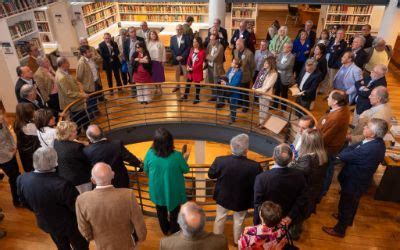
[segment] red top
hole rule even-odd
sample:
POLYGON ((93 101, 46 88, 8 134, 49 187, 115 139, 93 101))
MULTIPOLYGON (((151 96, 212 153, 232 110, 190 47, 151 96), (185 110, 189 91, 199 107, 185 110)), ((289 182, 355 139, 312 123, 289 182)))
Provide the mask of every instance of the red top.
MULTIPOLYGON (((152 77, 150 73, 144 68, 142 63, 139 63, 137 70, 134 72, 133 73, 133 79, 135 83, 151 83, 152 81, 152 77)), ((143 54, 139 54, 138 58, 143 58, 143 54)))
POLYGON ((198 53, 194 53, 193 47, 190 51, 187 61, 187 65, 192 68, 192 72, 188 72, 186 77, 194 82, 199 82, 203 80, 203 64, 205 60, 206 54, 205 56, 205 51, 201 48, 198 53))

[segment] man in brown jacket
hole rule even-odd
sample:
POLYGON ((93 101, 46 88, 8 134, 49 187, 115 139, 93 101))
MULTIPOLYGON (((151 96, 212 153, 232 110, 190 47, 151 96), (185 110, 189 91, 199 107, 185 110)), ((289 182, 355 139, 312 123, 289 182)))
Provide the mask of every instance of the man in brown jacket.
POLYGON ((334 170, 334 163, 336 156, 343 147, 345 143, 346 139, 347 132, 350 120, 350 112, 348 108, 348 98, 345 92, 340 90, 334 90, 329 94, 328 99, 328 104, 331 110, 321 118, 318 123, 317 127, 321 132, 323 136, 324 146, 327 151, 329 160, 328 167, 326 175, 324 182, 323 193, 320 195, 325 195, 328 190, 330 185, 332 181, 334 170))
POLYGON ((92 181, 98 186, 92 191, 83 193, 77 198, 76 205, 76 211, 79 231, 88 241, 95 240, 96 249, 101 250, 105 249, 109 250, 136 249, 139 242, 146 240, 147 231, 142 213, 135 196, 133 190, 125 188, 114 188, 111 183, 114 173, 108 164, 100 162, 95 165, 92 170, 92 181))
POLYGON ((213 233, 204 231, 205 221, 205 215, 203 210, 200 206, 193 202, 186 202, 181 208, 180 212, 178 216, 178 222, 182 230, 170 236, 165 238, 160 241, 160 250, 188 250, 186 249, 223 250, 228 249, 227 239, 222 235, 217 235, 213 233))
MULTIPOLYGON (((208 83, 218 84, 218 78, 223 75, 225 75, 225 71, 223 66, 224 58, 224 48, 218 41, 218 39, 215 34, 211 34, 209 39, 210 41, 207 47, 207 54, 206 58, 208 65, 207 72, 208 70, 208 83)), ((212 96, 210 100, 208 101, 216 101, 217 99, 217 94, 218 90, 214 87, 212 90, 212 96)))
MULTIPOLYGON (((242 66, 241 67, 243 74, 241 83, 241 87, 244 88, 250 89, 251 86, 250 86, 253 74, 256 66, 255 64, 255 60, 254 55, 249 49, 245 47, 245 40, 242 39, 244 38, 239 38, 236 42, 236 48, 234 51, 234 58, 240 60, 242 66)), ((244 101, 239 101, 239 106, 243 107, 242 111, 245 113, 248 111, 249 101, 249 94, 247 93, 243 93, 241 99, 244 101)))
POLYGON ((55 84, 55 73, 50 63, 49 59, 45 56, 38 56, 37 61, 39 67, 34 74, 34 79, 41 93, 44 100, 48 105, 49 107, 58 112, 60 112, 59 102, 58 95, 58 90, 55 84))

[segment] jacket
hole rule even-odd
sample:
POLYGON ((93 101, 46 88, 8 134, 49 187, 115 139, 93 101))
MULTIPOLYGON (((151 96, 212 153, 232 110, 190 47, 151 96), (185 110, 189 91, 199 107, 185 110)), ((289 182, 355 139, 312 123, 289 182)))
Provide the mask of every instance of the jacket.
MULTIPOLYGON (((301 91, 304 91, 304 95, 299 97, 304 100, 310 101, 314 101, 316 98, 316 93, 320 80, 320 74, 319 72, 315 70, 310 75, 307 79, 302 87, 301 91)), ((297 80, 297 81, 299 88, 302 80, 305 74, 305 70, 304 67, 299 76, 297 80)))
POLYGON ((236 48, 236 41, 240 38, 242 38, 244 40, 246 48, 248 48, 250 47, 249 42, 250 44, 250 38, 249 40, 250 34, 246 29, 242 34, 241 34, 239 29, 236 29, 232 35, 230 42, 233 47, 236 48))
POLYGON ((291 42, 291 38, 290 40, 289 36, 286 36, 282 39, 281 40, 279 34, 276 34, 272 39, 270 42, 269 46, 269 50, 273 53, 277 54, 282 52, 283 46, 286 43, 291 42))
POLYGON ((120 52, 116 43, 112 41, 110 41, 112 49, 110 54, 110 51, 106 43, 104 41, 99 44, 99 52, 103 60, 103 69, 105 70, 109 70, 116 67, 120 68, 120 63, 119 56, 120 52))
POLYGON ((379 164, 383 162, 386 149, 384 141, 379 138, 373 140, 365 143, 358 143, 348 147, 338 154, 338 158, 346 164, 342 169, 338 177, 341 187, 342 192, 350 193, 359 196, 366 192, 371 183, 374 174, 379 164))
POLYGON ((31 56, 28 57, 27 66, 33 71, 31 72, 35 73, 39 67, 38 62, 37 64, 37 59, 31 56))
POLYGON ((347 47, 347 42, 344 40, 339 40, 341 41, 337 44, 335 44, 335 39, 331 39, 328 44, 327 49, 327 54, 329 55, 328 62, 328 67, 331 68, 335 69, 339 69, 341 65, 341 58, 345 51, 347 47))
POLYGON ((84 91, 89 93, 95 91, 95 84, 93 75, 89 63, 86 58, 87 57, 81 56, 78 62, 76 72, 76 79, 81 83, 82 83, 84 91))
POLYGON ((179 45, 178 43, 177 36, 175 35, 170 38, 170 47, 172 54, 172 64, 175 65, 181 64, 184 65, 187 61, 190 49, 190 40, 188 36, 182 35, 181 43, 179 45), (177 56, 182 56, 182 59, 179 63, 176 59, 177 56))
POLYGON ((387 86, 387 82, 385 77, 380 78, 373 81, 371 81, 371 77, 370 76, 366 76, 363 80, 358 81, 355 83, 356 93, 356 113, 359 115, 366 110, 370 109, 372 107, 370 102, 369 97, 373 89, 379 86, 383 86, 385 87, 387 86))
MULTIPOLYGON (((21 103, 22 98, 20 95, 20 91, 23 85, 28 84, 28 83, 21 78, 18 78, 18 79, 15 86, 15 91, 16 97, 19 103, 20 101, 21 103)), ((39 88, 38 87, 34 79, 32 79, 32 83, 36 90, 37 98, 36 100, 40 103, 42 104, 40 105, 45 105, 45 100, 42 95, 39 88)))
POLYGON ((354 63, 350 64, 347 69, 345 69, 345 65, 342 65, 338 72, 335 76, 333 81, 333 85, 335 89, 339 89, 345 91, 348 96, 350 104, 354 103, 356 94, 355 83, 355 82, 360 80, 363 78, 362 74, 362 70, 354 63), (346 70, 346 71, 344 76, 343 81, 341 81, 337 80, 339 74, 341 70, 346 70))
MULTIPOLYGON (((59 91, 58 92, 59 101, 60 105, 60 109, 65 109, 69 104, 78 99, 84 96, 84 94, 80 92, 79 86, 77 81, 71 75, 66 73, 60 68, 56 71, 55 82, 57 85, 59 91)), ((79 111, 83 109, 83 101, 79 103, 81 104, 80 105, 76 105, 71 108, 71 111, 75 111, 73 112, 79 111)))
POLYGON ((77 198, 76 205, 76 211, 79 229, 81 233, 88 241, 95 240, 96 249, 101 250, 111 250, 134 249, 136 244, 132 236, 134 233, 138 241, 145 241, 147 232, 142 212, 138 204, 133 190, 122 188, 107 187, 99 189, 97 188, 92 191, 83 193, 77 198))
POLYGON ((192 68, 192 70, 187 72, 187 77, 188 79, 193 81, 194 82, 199 82, 203 80, 203 66, 206 56, 205 50, 201 48, 197 54, 197 58, 196 56, 193 62, 193 57, 194 51, 192 48, 189 53, 189 55, 187 59, 187 66, 191 68, 192 68))
MULTIPOLYGON (((147 57, 148 61, 148 63, 142 63, 143 68, 151 75, 152 73, 152 61, 149 53, 148 52, 143 54, 143 57, 147 57)), ((138 68, 140 63, 137 61, 134 60, 139 57, 139 53, 138 52, 134 52, 131 59, 133 72, 136 72, 138 68)))
MULTIPOLYGON (((368 54, 365 50, 361 48, 356 52, 353 51, 353 52, 355 55, 354 63, 361 69, 364 69, 365 64, 368 62, 368 54)), ((348 50, 348 51, 352 51, 350 47, 348 50)))
POLYGON ((54 142, 54 149, 56 150, 58 158, 58 172, 59 176, 70 182, 75 186, 90 182, 91 176, 91 171, 92 167, 89 161, 83 152, 84 145, 80 143, 72 141, 66 140, 57 140, 57 138, 54 142))
POLYGON ((278 168, 273 168, 270 170, 259 174, 256 178, 254 188, 254 214, 253 219, 254 225, 260 224, 259 212, 259 208, 264 201, 271 201, 281 206, 282 210, 282 217, 289 216, 294 222, 305 217, 305 213, 307 202, 307 189, 306 180, 303 173, 299 170, 286 167, 280 167, 278 168))
POLYGON ((208 171, 208 177, 211 179, 216 179, 216 183, 213 197, 217 204, 229 210, 237 211, 237 212, 249 209, 253 207, 254 189, 254 182, 257 175, 262 172, 258 163, 243 156, 228 155, 230 156, 222 156, 215 159, 208 171))
POLYGON ((327 61, 325 55, 322 55, 317 61, 317 66, 316 70, 320 73, 320 77, 319 82, 321 83, 325 78, 328 72, 328 68, 327 61))
POLYGON ((53 79, 48 76, 48 75, 42 67, 39 67, 37 71, 35 72, 34 76, 34 80, 37 84, 39 90, 42 95, 43 101, 47 103, 49 100, 49 96, 53 87, 54 83, 55 84, 53 79))
POLYGON ((75 227, 77 227, 75 212, 75 202, 78 195, 77 189, 69 182, 58 176, 56 172, 36 173, 38 172, 31 172, 20 175, 17 179, 17 184, 18 194, 23 204, 27 205, 29 209, 33 211, 36 217, 39 228, 48 233, 59 234, 68 234, 75 227))
POLYGON ((282 85, 288 86, 289 85, 293 82, 293 68, 295 60, 295 56, 291 53, 289 52, 286 56, 285 58, 282 52, 277 55, 277 67, 282 85))
MULTIPOLYGON (((130 37, 128 36, 123 42, 123 53, 124 59, 128 62, 132 62, 131 60, 132 58, 130 56, 131 40, 132 41, 130 37)), ((145 42, 145 39, 137 35, 136 38, 136 43, 139 42, 145 42)), ((133 48, 134 52, 133 50, 132 56, 136 51, 136 48, 133 48)))
POLYGON ((243 73, 242 79, 241 83, 250 83, 255 69, 255 64, 254 55, 250 50, 245 48, 240 57, 239 58, 240 53, 236 48, 234 51, 234 58, 240 60, 241 62, 241 69, 243 73))
MULTIPOLYGON (((224 50, 229 46, 228 39, 227 30, 225 28, 221 27, 220 27, 218 31, 219 35, 218 42, 223 46, 224 50)), ((208 46, 209 42, 209 38, 211 34, 211 28, 208 29, 208 34, 206 39, 205 40, 205 46, 208 46)))
POLYGON ((323 138, 325 148, 329 156, 335 156, 340 150, 343 146, 345 142, 348 129, 348 125, 350 120, 350 112, 347 106, 338 109, 330 112, 321 117, 316 127, 321 131, 323 138))
POLYGON ((211 55, 211 51, 213 46, 210 43, 207 47, 207 53, 206 58, 207 62, 211 62, 213 63, 213 67, 212 67, 214 78, 217 78, 225 74, 224 65, 223 67, 224 59, 224 47, 219 43, 217 43, 217 50, 214 55, 211 55))
POLYGON ((182 230, 170 236, 161 239, 160 244, 160 250, 181 250, 196 249, 201 250, 199 249, 216 250, 228 250, 228 244, 227 240, 224 235, 219 235, 209 232, 200 232, 197 236, 193 237, 188 237, 183 235, 182 230))
MULTIPOLYGON (((242 70, 240 69, 238 69, 235 73, 232 78, 227 85, 227 86, 236 87, 240 87, 243 75, 242 70)), ((241 98, 241 92, 240 94, 239 90, 229 90, 231 91, 230 98, 239 99, 241 98)), ((233 69, 232 67, 231 67, 226 74, 227 78, 233 69)))
POLYGON ((125 166, 124 161, 128 162, 131 166, 140 167, 141 163, 139 159, 127 150, 121 141, 117 140, 113 141, 107 139, 103 139, 84 148, 83 151, 86 156, 89 160, 92 166, 99 162, 104 162, 110 165, 115 174, 112 184, 117 188, 121 187, 128 188, 129 186, 129 179, 128 172, 125 166))

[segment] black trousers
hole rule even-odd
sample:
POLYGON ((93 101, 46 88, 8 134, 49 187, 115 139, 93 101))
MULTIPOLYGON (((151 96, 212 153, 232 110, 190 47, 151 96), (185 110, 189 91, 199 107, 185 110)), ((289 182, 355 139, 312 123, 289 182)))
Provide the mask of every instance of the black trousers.
POLYGON ((107 79, 109 88, 112 88, 113 86, 113 79, 112 75, 113 73, 116 80, 117 86, 122 86, 121 82, 120 73, 120 67, 113 65, 111 67, 105 70, 106 72, 107 79))
POLYGON ((296 75, 296 79, 300 74, 302 69, 305 63, 305 61, 295 61, 294 65, 293 70, 296 75))
POLYGON ((180 205, 176 207, 176 208, 169 212, 169 217, 168 215, 168 211, 166 206, 160 206, 156 205, 157 215, 159 221, 160 227, 164 235, 168 235, 170 233, 172 234, 179 231, 180 227, 177 221, 179 212, 180 210, 180 205))
MULTIPOLYGON (((275 86, 274 93, 277 96, 279 96, 283 98, 288 98, 288 93, 289 85, 283 85, 279 78, 278 77, 278 81, 277 81, 275 86)), ((286 104, 286 102, 282 102, 281 106, 282 111, 287 109, 287 106, 282 104, 286 104)), ((274 108, 278 108, 278 101, 276 98, 273 105, 274 108)))
POLYGON ((342 234, 345 234, 346 228, 351 225, 352 225, 355 215, 357 211, 360 199, 360 195, 355 195, 357 194, 341 191, 339 203, 338 208, 338 221, 334 228, 335 231, 342 234))
POLYGON ((49 107, 50 108, 58 112, 62 112, 61 111, 59 104, 59 100, 58 93, 54 94, 50 94, 49 96, 49 99, 47 103, 49 107))
MULTIPOLYGON (((195 93, 195 100, 200 100, 199 94, 200 96, 200 90, 201 86, 199 85, 195 85, 196 90, 195 91, 196 95, 195 93)), ((185 89, 184 98, 188 98, 187 97, 190 91, 191 86, 190 84, 186 84, 185 89)), ((193 81, 188 79, 187 82, 191 82, 193 81)))
POLYGON ((128 73, 126 73, 122 72, 122 68, 120 68, 120 72, 122 79, 123 84, 124 86, 128 84, 128 73))
MULTIPOLYGON (((307 100, 302 97, 303 96, 298 96, 296 99, 296 103, 297 103, 303 107, 308 110, 310 110, 311 102, 312 102, 311 100, 307 100)), ((304 116, 301 113, 297 112, 296 111, 296 115, 299 117, 304 116)))
POLYGON ((79 250, 88 250, 89 248, 89 242, 87 242, 85 238, 81 235, 76 225, 73 230, 69 233, 63 234, 50 233, 50 235, 53 241, 56 245, 58 250, 72 250, 70 249, 79 250))
POLYGON ((18 199, 16 182, 17 178, 20 174, 18 166, 15 155, 11 160, 5 163, 0 164, 0 167, 8 177, 9 178, 9 182, 12 198, 14 204, 18 204, 19 203, 19 199, 18 199))

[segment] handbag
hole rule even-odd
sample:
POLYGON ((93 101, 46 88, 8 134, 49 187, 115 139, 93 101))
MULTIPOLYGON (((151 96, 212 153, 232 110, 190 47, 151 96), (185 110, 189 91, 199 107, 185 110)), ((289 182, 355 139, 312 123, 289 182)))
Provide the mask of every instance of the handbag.
POLYGON ((286 245, 284 246, 283 250, 299 250, 300 248, 294 245, 292 238, 287 226, 284 226, 286 230, 285 230, 286 232, 285 237, 287 241, 286 245))
POLYGON ((128 74, 128 65, 126 61, 127 60, 122 60, 121 65, 121 72, 126 74, 127 72, 128 74))

